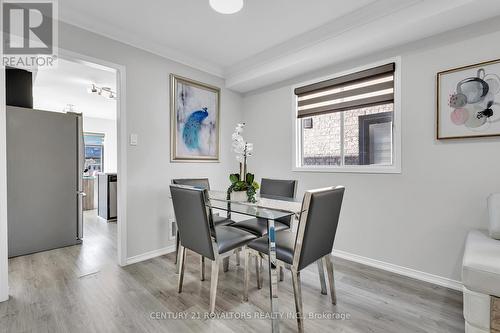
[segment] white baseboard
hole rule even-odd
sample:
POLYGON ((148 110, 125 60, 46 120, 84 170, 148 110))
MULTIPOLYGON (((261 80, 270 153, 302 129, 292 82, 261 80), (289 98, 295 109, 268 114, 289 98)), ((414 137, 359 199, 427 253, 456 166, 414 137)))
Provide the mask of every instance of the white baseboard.
POLYGON ((377 260, 361 256, 347 252, 338 250, 333 250, 332 254, 336 257, 359 263, 387 271, 437 285, 455 290, 462 291, 462 282, 442 277, 424 272, 401 266, 377 260))
POLYGON ((175 244, 169 246, 156 250, 155 250, 138 255, 131 257, 127 258, 126 263, 126 265, 128 265, 136 263, 147 260, 173 252, 175 251, 175 244))
MULTIPOLYGON (((428 273, 405 267, 377 260, 339 250, 333 250, 332 254, 337 257, 362 264, 412 278, 437 285, 459 291, 462 291, 463 286, 461 282, 447 278, 442 277, 428 273)), ((175 244, 161 249, 148 252, 135 256, 127 258, 126 264, 128 265, 151 259, 160 256, 170 253, 175 252, 175 244)))

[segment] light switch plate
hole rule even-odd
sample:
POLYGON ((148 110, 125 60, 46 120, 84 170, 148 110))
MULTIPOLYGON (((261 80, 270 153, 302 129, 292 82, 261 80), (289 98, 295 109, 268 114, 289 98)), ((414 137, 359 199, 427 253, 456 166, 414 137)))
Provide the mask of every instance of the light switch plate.
POLYGON ((130 145, 133 146, 137 146, 138 144, 138 134, 133 133, 131 134, 130 135, 130 145))

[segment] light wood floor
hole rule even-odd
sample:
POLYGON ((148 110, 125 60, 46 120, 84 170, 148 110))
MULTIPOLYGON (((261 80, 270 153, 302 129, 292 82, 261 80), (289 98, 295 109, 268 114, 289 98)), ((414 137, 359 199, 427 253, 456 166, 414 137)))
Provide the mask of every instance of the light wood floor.
MULTIPOLYGON (((199 262, 196 256, 188 255, 183 294, 177 293, 173 254, 121 268, 116 264, 116 224, 97 220, 94 212, 86 213, 84 244, 16 258, 9 260, 10 301, 0 304, 0 332, 218 332, 270 332, 269 320, 255 318, 254 313, 266 314, 269 309, 267 281, 262 290, 258 290, 252 275, 249 303, 242 303, 243 267, 236 267, 232 260, 229 273, 219 273, 219 288, 217 296, 217 311, 228 316, 244 313, 254 318, 233 319, 151 319, 151 315, 156 316, 175 316, 180 312, 204 315, 209 305, 210 273, 204 282, 199 281, 199 262)), ((305 314, 330 315, 335 312, 350 315, 350 320, 305 319, 305 332, 382 332, 386 333, 421 332, 464 332, 461 293, 343 260, 334 259, 338 305, 332 306, 328 296, 320 295, 316 265, 303 273, 302 288, 305 314)), ((280 310, 285 313, 294 313, 291 279, 288 273, 279 287, 280 310)), ((282 332, 297 332, 295 319, 282 319, 281 324, 282 332)))

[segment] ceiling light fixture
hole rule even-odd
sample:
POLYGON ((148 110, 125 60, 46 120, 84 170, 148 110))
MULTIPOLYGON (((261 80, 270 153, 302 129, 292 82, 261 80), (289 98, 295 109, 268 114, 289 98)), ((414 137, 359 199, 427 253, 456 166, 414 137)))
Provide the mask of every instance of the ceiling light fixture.
POLYGON ((93 83, 91 88, 87 89, 88 93, 95 94, 96 94, 100 96, 107 97, 110 99, 116 99, 117 97, 117 95, 115 91, 108 87, 99 87, 94 84, 93 83))
POLYGON ((240 11, 243 7, 244 3, 243 0, 209 0, 209 3, 213 10, 223 14, 233 14, 240 11))
POLYGON ((88 93, 97 93, 97 89, 95 85, 96 84, 92 84, 92 87, 91 87, 87 89, 88 93))

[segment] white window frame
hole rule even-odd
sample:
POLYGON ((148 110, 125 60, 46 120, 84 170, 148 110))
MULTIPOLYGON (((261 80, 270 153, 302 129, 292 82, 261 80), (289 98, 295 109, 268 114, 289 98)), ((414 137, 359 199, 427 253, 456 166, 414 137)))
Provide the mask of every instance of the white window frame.
MULTIPOLYGON (((297 172, 316 172, 339 173, 372 173, 395 174, 401 173, 402 149, 401 140, 401 125, 402 127, 401 114, 401 57, 394 57, 366 65, 351 69, 347 71, 335 73, 330 75, 294 85, 291 87, 292 101, 292 124, 294 143, 294 149, 292 149, 292 171, 297 172), (301 161, 302 153, 302 136, 301 119, 297 119, 297 97, 293 91, 297 88, 346 75, 365 70, 383 65, 391 62, 395 62, 394 83, 393 124, 393 164, 389 166, 377 165, 348 165, 334 166, 330 165, 322 166, 303 166, 301 161)), ((341 135, 341 154, 343 151, 343 139, 344 135, 341 135)), ((344 124, 341 120, 341 128, 344 124)))

